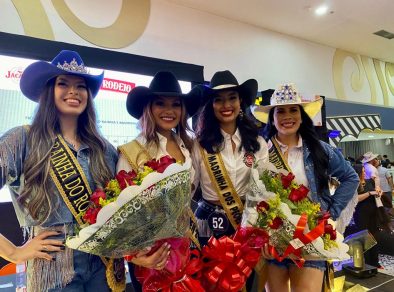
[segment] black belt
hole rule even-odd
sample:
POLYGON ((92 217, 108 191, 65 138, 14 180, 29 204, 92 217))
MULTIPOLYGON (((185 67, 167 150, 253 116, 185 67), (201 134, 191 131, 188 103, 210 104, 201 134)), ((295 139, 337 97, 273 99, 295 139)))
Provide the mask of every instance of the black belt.
POLYGON ((218 209, 223 209, 223 207, 219 205, 214 204, 204 199, 202 199, 198 202, 198 206, 208 212, 213 212, 218 209))

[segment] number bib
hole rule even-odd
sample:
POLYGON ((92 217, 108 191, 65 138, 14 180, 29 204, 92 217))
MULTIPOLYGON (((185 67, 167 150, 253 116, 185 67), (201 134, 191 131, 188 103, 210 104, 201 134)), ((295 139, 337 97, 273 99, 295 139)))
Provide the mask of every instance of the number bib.
POLYGON ((214 232, 219 233, 223 233, 227 231, 229 226, 229 221, 227 217, 222 210, 222 212, 221 212, 218 210, 216 210, 216 211, 210 214, 208 218, 208 224, 210 229, 214 232))

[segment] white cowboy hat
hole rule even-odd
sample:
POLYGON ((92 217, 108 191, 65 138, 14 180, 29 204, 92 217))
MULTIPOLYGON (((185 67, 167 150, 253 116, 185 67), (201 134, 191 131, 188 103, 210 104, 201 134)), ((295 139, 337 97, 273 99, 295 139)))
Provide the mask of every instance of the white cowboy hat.
POLYGON ((309 100, 303 100, 301 95, 299 95, 298 91, 295 85, 291 83, 286 83, 279 86, 274 92, 271 97, 270 101, 270 105, 265 106, 261 106, 257 105, 253 108, 252 112, 256 119, 264 123, 267 123, 270 110, 276 106, 283 105, 292 105, 294 104, 301 105, 310 118, 315 117, 320 110, 323 103, 323 98, 319 97, 313 101, 309 100))
POLYGON ((373 152, 368 152, 363 155, 362 163, 366 163, 378 157, 378 154, 374 154, 373 152))

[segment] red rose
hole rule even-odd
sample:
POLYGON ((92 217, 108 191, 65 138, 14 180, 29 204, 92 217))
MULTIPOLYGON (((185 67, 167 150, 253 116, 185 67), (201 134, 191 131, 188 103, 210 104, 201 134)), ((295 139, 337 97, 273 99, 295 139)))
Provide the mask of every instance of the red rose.
POLYGON ((267 202, 263 201, 262 201, 258 203, 256 207, 257 211, 262 213, 266 213, 269 209, 269 206, 267 202))
POLYGON ((317 218, 317 219, 319 223, 324 220, 328 220, 331 216, 329 212, 327 211, 322 211, 318 213, 317 218))
POLYGON ((118 173, 115 177, 118 182, 120 187, 122 190, 131 185, 135 185, 134 181, 133 180, 137 175, 135 171, 134 170, 127 172, 124 170, 122 170, 118 172, 118 173))
POLYGON ((90 225, 96 223, 97 217, 98 212, 102 209, 100 208, 88 208, 86 211, 85 215, 83 217, 84 221, 90 224, 90 225))
POLYGON ((272 222, 269 226, 271 229, 277 229, 283 224, 283 220, 279 217, 275 217, 272 222))
POLYGON ((144 165, 149 167, 153 169, 154 170, 156 170, 158 165, 158 161, 157 163, 156 159, 152 159, 152 160, 146 162, 144 165))
POLYGON ((281 174, 281 180, 283 187, 283 188, 287 189, 290 185, 293 180, 294 180, 295 176, 290 172, 291 173, 287 173, 289 174, 285 176, 286 175, 281 174))
POLYGON ((301 184, 298 189, 298 190, 304 198, 306 198, 309 192, 309 189, 305 186, 302 184, 301 184))
POLYGON ((331 224, 326 224, 324 228, 324 234, 328 234, 330 235, 330 239, 332 240, 336 240, 336 231, 331 224))
POLYGON ((336 240, 337 236, 335 228, 330 234, 330 239, 332 240, 336 240))
POLYGON ((106 193, 101 189, 96 189, 93 193, 90 198, 90 201, 94 203, 95 206, 99 206, 100 205, 99 202, 100 198, 104 199, 105 201, 106 197, 106 193))
POLYGON ((176 160, 173 158, 167 155, 159 159, 158 163, 157 164, 157 168, 155 170, 160 173, 163 173, 167 167, 171 164, 176 163, 176 160))
POLYGON ((308 192, 309 194, 309 189, 304 186, 305 185, 300 185, 298 189, 292 189, 289 195, 288 199, 294 202, 297 202, 307 197, 308 192))

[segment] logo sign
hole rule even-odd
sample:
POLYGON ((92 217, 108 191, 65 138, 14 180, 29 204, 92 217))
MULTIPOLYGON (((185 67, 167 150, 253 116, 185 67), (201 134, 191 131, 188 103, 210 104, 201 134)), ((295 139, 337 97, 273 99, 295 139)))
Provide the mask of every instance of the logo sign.
POLYGON ((114 79, 104 78, 103 82, 101 86, 101 89, 115 92, 126 93, 126 94, 130 92, 135 86, 135 83, 128 82, 114 79))
POLYGON ((7 71, 6 70, 5 78, 10 80, 18 84, 22 75, 24 69, 21 67, 14 67, 7 71))

